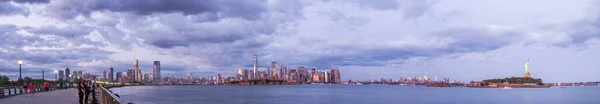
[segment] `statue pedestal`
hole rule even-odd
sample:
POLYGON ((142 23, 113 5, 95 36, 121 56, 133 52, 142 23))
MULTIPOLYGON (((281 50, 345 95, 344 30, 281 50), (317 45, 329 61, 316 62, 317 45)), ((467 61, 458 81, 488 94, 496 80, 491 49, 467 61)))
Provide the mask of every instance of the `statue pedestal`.
POLYGON ((530 78, 531 76, 529 72, 525 72, 524 75, 525 78, 530 78))

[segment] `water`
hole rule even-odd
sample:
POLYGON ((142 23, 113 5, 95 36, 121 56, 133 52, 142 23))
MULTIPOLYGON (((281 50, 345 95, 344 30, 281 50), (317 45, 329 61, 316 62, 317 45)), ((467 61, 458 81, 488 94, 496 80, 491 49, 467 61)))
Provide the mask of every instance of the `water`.
POLYGON ((561 88, 557 87, 547 88, 537 88, 523 89, 515 88, 508 90, 497 88, 469 88, 463 87, 441 88, 433 88, 417 86, 377 85, 287 85, 283 86, 134 86, 110 89, 121 96, 121 100, 138 104, 401 104, 399 103, 408 104, 600 104, 600 87, 573 87, 561 88))

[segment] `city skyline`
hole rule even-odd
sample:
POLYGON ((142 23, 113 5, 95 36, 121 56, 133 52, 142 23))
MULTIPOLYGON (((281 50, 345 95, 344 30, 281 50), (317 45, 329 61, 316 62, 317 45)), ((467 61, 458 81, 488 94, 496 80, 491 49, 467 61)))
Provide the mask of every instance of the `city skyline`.
POLYGON ((213 76, 217 74, 224 76, 235 76, 238 68, 280 73, 287 70, 269 69, 283 65, 290 68, 300 67, 326 69, 339 68, 343 80, 360 80, 388 78, 397 79, 401 76, 421 76, 425 75, 462 81, 519 76, 523 76, 523 63, 527 57, 531 57, 530 68, 531 77, 543 78, 545 82, 577 82, 600 81, 598 66, 595 62, 600 61, 600 41, 600 1, 588 0, 575 1, 553 0, 504 0, 500 1, 488 0, 377 0, 373 2, 369 0, 262 0, 233 1, 223 0, 194 1, 160 0, 153 2, 145 2, 141 0, 131 0, 127 3, 121 3, 117 0, 2 0, 0 6, 0 75, 6 75, 12 79, 19 78, 19 67, 16 60, 22 59, 22 77, 42 78, 42 69, 46 76, 54 75, 54 70, 63 70, 68 68, 72 71, 80 71, 97 75, 122 73, 132 69, 138 79, 152 75, 154 61, 160 61, 161 76, 173 75, 183 77, 189 72, 197 76, 213 76), (132 67, 131 57, 139 59, 137 67, 132 67), (107 73, 111 66, 115 72, 107 73))

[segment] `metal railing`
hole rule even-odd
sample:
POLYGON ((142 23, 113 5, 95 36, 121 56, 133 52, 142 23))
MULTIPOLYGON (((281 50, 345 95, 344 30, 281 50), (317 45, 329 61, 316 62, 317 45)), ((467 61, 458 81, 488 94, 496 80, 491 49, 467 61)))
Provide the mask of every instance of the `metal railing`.
MULTIPOLYGON (((0 98, 4 98, 12 96, 20 95, 24 93, 23 90, 27 91, 30 89, 23 89, 23 87, 21 86, 12 86, 10 87, 0 87, 0 98)), ((34 92, 45 92, 45 90, 43 86, 41 85, 36 85, 34 88, 34 92)), ((49 87, 48 91, 52 91, 58 89, 54 86, 49 86, 49 87)))
POLYGON ((119 98, 115 96, 112 92, 108 90, 101 84, 99 84, 100 88, 101 88, 100 93, 100 103, 103 104, 119 104, 123 103, 119 100, 119 98))

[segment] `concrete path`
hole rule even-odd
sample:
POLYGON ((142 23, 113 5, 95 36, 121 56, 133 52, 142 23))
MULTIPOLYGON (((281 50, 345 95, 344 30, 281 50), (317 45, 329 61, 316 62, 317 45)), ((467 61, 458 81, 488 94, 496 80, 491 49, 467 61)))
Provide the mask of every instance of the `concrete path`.
POLYGON ((69 89, 67 90, 60 90, 45 92, 40 92, 34 93, 34 97, 31 97, 25 98, 24 95, 10 96, 12 97, 4 98, 0 99, 0 104, 78 104, 77 90, 75 89, 69 89))

